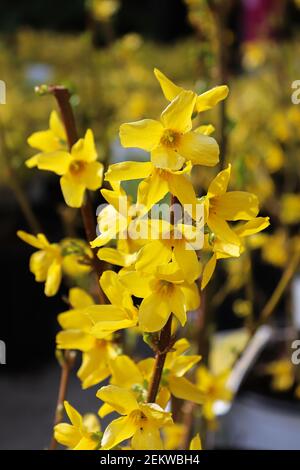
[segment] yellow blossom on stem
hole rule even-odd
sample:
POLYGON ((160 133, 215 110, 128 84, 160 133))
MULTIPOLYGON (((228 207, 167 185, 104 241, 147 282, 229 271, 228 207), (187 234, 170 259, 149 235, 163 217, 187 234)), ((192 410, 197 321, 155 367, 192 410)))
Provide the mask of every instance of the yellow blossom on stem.
POLYGON ((59 423, 54 428, 54 437, 57 442, 73 450, 95 450, 100 447, 100 441, 101 437, 100 434, 101 428, 96 416, 92 414, 89 414, 82 417, 79 412, 66 401, 65 400, 64 405, 67 414, 72 424, 64 423, 59 423))
POLYGON ((196 434, 193 439, 192 439, 190 443, 190 447, 189 450, 202 450, 202 446, 201 441, 199 434, 196 434))
POLYGON ((203 416, 209 421, 215 420, 215 412, 214 407, 215 403, 219 400, 226 401, 226 402, 231 401, 232 397, 232 393, 227 386, 227 382, 229 377, 229 371, 225 371, 219 374, 215 375, 210 372, 205 366, 200 366, 196 372, 196 383, 201 394, 203 403, 202 408, 203 416))
POLYGON ((163 444, 160 434, 159 429, 172 423, 171 413, 167 412, 158 405, 154 403, 139 403, 135 397, 134 393, 119 387, 113 385, 109 385, 101 388, 97 393, 97 397, 107 403, 117 412, 123 416, 114 420, 109 424, 104 432, 101 443, 102 449, 107 450, 112 449, 122 442, 131 438, 131 447, 136 450, 159 450, 163 449, 163 444))
MULTIPOLYGON (((212 108, 220 101, 225 99, 228 95, 229 91, 228 86, 224 85, 220 85, 209 90, 205 92, 200 95, 196 96, 194 111, 199 113, 208 110, 212 108)), ((177 96, 184 90, 182 87, 176 85, 159 70, 155 67, 154 72, 156 77, 159 82, 165 97, 168 101, 172 101, 177 96)))
POLYGON ((93 325, 91 329, 91 334, 98 338, 104 338, 109 334, 111 334, 119 330, 136 326, 138 319, 138 310, 134 305, 129 291, 120 280, 120 279, 116 273, 108 270, 103 273, 100 280, 100 284, 111 304, 101 305, 93 305, 86 307, 84 312, 93 325))
POLYGON ((63 259, 61 255, 61 250, 59 244, 53 243, 49 243, 45 235, 40 233, 35 236, 20 230, 16 233, 21 239, 30 245, 38 249, 38 251, 32 254, 30 258, 30 264, 29 262, 30 271, 34 274, 36 282, 45 282, 45 287, 44 291, 46 296, 53 296, 58 292, 62 277, 62 265, 63 259))
POLYGON ((213 166, 217 164, 219 159, 219 150, 217 142, 211 137, 192 131, 192 116, 196 101, 196 97, 194 93, 190 91, 182 91, 168 106, 162 113, 159 121, 148 119, 130 123, 122 124, 120 128, 120 136, 121 142, 124 147, 138 147, 151 152, 151 161, 156 167, 173 170, 180 170, 186 161, 190 161, 194 164, 209 166, 213 166))
POLYGON ((38 156, 37 161, 37 167, 41 170, 46 170, 51 171, 61 176, 60 183, 62 191, 66 204, 71 207, 77 208, 82 206, 86 189, 95 190, 101 186, 103 173, 103 165, 97 161, 97 152, 95 146, 93 134, 89 128, 86 133, 84 139, 80 139, 73 145, 70 153, 65 151, 60 150, 49 153, 43 153, 38 156))
POLYGON ((135 297, 144 298, 139 308, 139 326, 143 332, 153 332, 161 330, 167 322, 172 312, 183 326, 186 322, 186 315, 187 311, 196 309, 199 306, 200 300, 198 289, 195 283, 189 284, 185 282, 181 270, 176 267, 176 263, 172 263, 154 274, 156 276, 143 274, 139 272, 135 271, 125 274, 120 277, 121 281, 135 297))
POLYGON ((58 349, 71 350, 73 349, 82 351, 82 363, 77 373, 82 383, 84 389, 92 386, 106 379, 110 374, 109 362, 117 356, 117 348, 111 341, 111 337, 110 332, 103 333, 101 339, 96 338, 91 332, 93 327, 93 323, 84 311, 94 303, 92 297, 80 288, 71 288, 69 294, 69 302, 72 308, 66 312, 62 313, 58 316, 58 321, 63 330, 58 333, 56 339, 58 349))

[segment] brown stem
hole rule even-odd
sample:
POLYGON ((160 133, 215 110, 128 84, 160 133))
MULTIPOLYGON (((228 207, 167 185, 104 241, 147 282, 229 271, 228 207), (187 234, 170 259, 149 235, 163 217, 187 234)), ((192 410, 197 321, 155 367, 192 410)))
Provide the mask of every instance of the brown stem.
MULTIPOLYGON (((73 367, 75 361, 75 357, 76 357, 74 353, 69 351, 65 351, 64 356, 63 364, 61 366, 61 375, 58 394, 57 402, 54 421, 54 426, 58 424, 62 421, 64 406, 64 402, 66 395, 70 374, 71 370, 73 367)), ((54 437, 53 432, 51 440, 49 447, 49 450, 55 450, 57 446, 57 442, 54 437)))
POLYGON ((167 354, 169 350, 171 342, 171 334, 172 318, 171 314, 164 328, 161 331, 158 345, 158 349, 155 358, 155 364, 152 377, 150 383, 149 387, 148 400, 149 403, 155 403, 156 398, 159 388, 163 370, 167 354))
MULTIPOLYGON (((67 136, 69 151, 78 139, 78 135, 76 125, 74 114, 70 102, 70 93, 68 89, 62 86, 52 86, 47 90, 53 94, 57 101, 66 132, 67 136)), ((96 220, 95 218, 90 194, 86 190, 85 200, 81 208, 81 213, 85 231, 87 240, 89 242, 93 240, 96 236, 96 220)), ((105 303, 105 297, 100 286, 98 281, 103 271, 102 264, 97 256, 97 249, 93 249, 93 265, 94 271, 97 275, 98 278, 96 284, 100 303, 105 303)))

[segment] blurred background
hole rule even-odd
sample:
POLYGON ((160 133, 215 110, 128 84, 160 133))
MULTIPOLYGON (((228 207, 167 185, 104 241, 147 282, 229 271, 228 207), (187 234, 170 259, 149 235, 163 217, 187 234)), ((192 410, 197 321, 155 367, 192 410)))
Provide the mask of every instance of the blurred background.
MULTIPOLYGON (((300 339, 299 250, 300 192, 300 105, 292 104, 293 82, 300 79, 300 2, 296 0, 229 0, 225 2, 202 0, 72 0, 32 0, 27 2, 2 0, 0 20, 0 79, 6 83, 6 104, 0 104, 0 209, 2 222, 0 231, 1 289, 0 339, 6 343, 6 365, 0 365, 0 449, 43 449, 49 443, 59 380, 59 367, 55 358, 55 335, 59 328, 56 319, 58 313, 65 310, 66 287, 54 298, 45 298, 42 284, 36 284, 27 266, 32 249, 16 238, 16 230, 23 229, 35 234, 41 228, 51 242, 83 233, 77 211, 65 207, 55 175, 25 168, 24 161, 35 153, 26 142, 32 132, 48 128, 49 115, 55 104, 51 96, 36 96, 34 87, 43 83, 66 85, 72 92, 72 102, 81 135, 88 126, 94 130, 100 158, 105 165, 130 158, 130 154, 119 147, 118 130, 120 123, 158 115, 166 103, 152 71, 156 66, 176 83, 200 93, 215 85, 227 83, 231 92, 225 103, 203 114, 203 124, 213 123, 224 161, 233 165, 233 188, 254 192, 260 199, 261 215, 271 217, 271 226, 262 234, 252 237, 242 257, 220 262, 214 279, 205 292, 201 309, 199 335, 186 331, 214 372, 231 367, 247 344, 248 348, 236 380, 238 392, 230 410, 221 410, 218 426, 210 432, 207 446, 211 448, 250 449, 300 448, 300 370, 291 361, 293 339, 300 339)), ((96 410, 99 404, 95 396, 96 387, 83 392, 74 372, 68 394, 69 401, 82 412, 96 410)), ((193 175, 198 194, 203 195, 216 170, 199 168, 193 175)))

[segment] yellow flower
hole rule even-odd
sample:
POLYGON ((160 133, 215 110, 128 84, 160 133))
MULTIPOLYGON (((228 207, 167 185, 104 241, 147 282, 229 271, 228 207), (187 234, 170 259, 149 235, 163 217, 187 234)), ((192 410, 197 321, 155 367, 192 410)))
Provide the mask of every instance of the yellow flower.
POLYGON ((176 97, 162 113, 159 121, 148 119, 130 123, 122 124, 120 128, 120 136, 121 142, 124 147, 137 147, 151 152, 151 159, 155 167, 174 170, 180 170, 186 161, 190 161, 194 164, 199 164, 209 166, 213 166, 217 164, 219 157, 219 150, 217 142, 211 137, 192 131, 192 115, 196 100, 195 93, 188 91, 183 91, 176 97))
POLYGON ((78 208, 83 204, 85 191, 86 189, 95 190, 101 186, 103 173, 103 165, 96 161, 97 155, 92 131, 89 129, 86 133, 84 139, 79 139, 73 146, 70 153, 62 150, 49 153, 43 153, 38 156, 37 161, 37 165, 40 170, 45 170, 52 171, 61 176, 60 182, 62 191, 66 204, 72 207, 78 208))
POLYGON ((208 262, 205 264, 202 275, 201 289, 204 289, 210 280, 216 267, 217 260, 220 259, 240 256, 244 249, 244 238, 255 234, 270 226, 269 217, 257 217, 249 221, 234 228, 233 232, 236 237, 237 235, 237 241, 230 243, 214 236, 212 242, 207 241, 210 237, 205 237, 206 243, 206 248, 212 249, 213 253, 208 262))
POLYGON ((184 282, 182 273, 175 263, 170 263, 155 273, 155 276, 135 271, 124 274, 120 277, 121 281, 129 290, 134 296, 144 298, 139 308, 139 326, 143 332, 153 332, 161 330, 168 320, 172 312, 177 318, 183 327, 186 322, 186 315, 187 311, 196 309, 199 305, 200 301, 199 292, 195 283, 191 284, 184 282))
POLYGON ((116 273, 108 270, 103 273, 101 277, 100 282, 103 291, 111 303, 110 305, 95 305, 87 306, 84 312, 92 323, 91 334, 98 338, 104 338, 108 335, 118 330, 136 326, 138 319, 138 310, 134 305, 129 291, 120 280, 116 273))
POLYGON ((127 161, 111 165, 110 166, 105 176, 105 180, 110 182, 111 186, 115 184, 119 181, 123 181, 139 179, 144 179, 139 185, 137 199, 137 206, 141 214, 147 212, 155 204, 165 197, 167 193, 173 194, 192 216, 194 215, 194 209, 197 203, 195 192, 189 177, 192 167, 189 162, 183 169, 177 170, 173 170, 166 168, 157 168, 152 162, 135 162, 127 161))
MULTIPOLYGON (((29 137, 27 141, 30 146, 34 148, 39 150, 43 153, 50 153, 58 151, 62 151, 67 150, 67 139, 64 127, 55 110, 50 113, 49 125, 49 129, 44 131, 35 132, 29 137)), ((41 153, 39 153, 30 158, 25 162, 28 168, 32 168, 37 166, 39 155, 40 157, 41 153)))
POLYGON ((232 393, 226 385, 228 380, 229 374, 229 370, 216 375, 214 375, 204 366, 200 366, 196 372, 196 382, 202 397, 203 406, 202 410, 204 417, 208 420, 214 420, 215 416, 214 405, 219 399, 227 402, 232 400, 232 393))
POLYGON ((190 447, 189 450, 202 450, 201 440, 199 434, 196 434, 193 439, 192 439, 190 443, 190 447))
POLYGON ((95 450, 100 447, 100 431, 101 431, 99 423, 95 415, 89 414, 83 417, 65 400, 64 405, 67 414, 72 424, 64 423, 57 424, 54 428, 54 436, 57 442, 73 450, 95 450))
MULTIPOLYGON (((173 226, 166 221, 163 222, 161 232, 158 239, 151 240, 141 248, 137 255, 135 266, 137 271, 143 271, 149 273, 154 273, 159 266, 169 263, 173 259, 181 270, 183 274, 183 279, 189 283, 193 282, 200 276, 201 268, 195 249, 202 249, 201 240, 197 241, 197 236, 200 229, 188 224, 177 224, 173 226)), ((150 221, 150 227, 156 222, 162 222, 157 220, 150 221)))
MULTIPOLYGON (((219 101, 224 100, 228 96, 229 90, 226 85, 222 85, 213 88, 210 90, 197 96, 195 93, 196 98, 194 110, 199 113, 210 109, 214 107, 219 101)), ((165 97, 169 101, 171 101, 183 91, 187 91, 182 88, 176 85, 159 70, 155 67, 154 72, 156 77, 159 82, 165 97)))
POLYGON ((289 359, 280 359, 282 360, 275 361, 266 366, 265 369, 266 374, 271 375, 272 379, 271 384, 272 388, 276 391, 284 391, 288 390, 293 386, 295 379, 295 372, 294 367, 292 363, 289 359))
POLYGON ((46 296, 54 296, 57 292, 61 283, 62 273, 62 259, 60 246, 58 244, 49 242, 44 234, 37 234, 37 236, 32 235, 20 230, 16 233, 21 239, 30 245, 38 249, 38 251, 32 254, 30 258, 30 264, 29 262, 30 271, 34 274, 36 282, 45 282, 45 287, 44 291, 46 296))
POLYGON ((101 388, 97 393, 97 397, 107 403, 117 412, 123 416, 112 421, 105 430, 101 443, 104 450, 109 450, 126 440, 131 438, 131 447, 136 450, 159 450, 163 449, 163 445, 159 431, 161 427, 168 425, 172 423, 171 413, 165 411, 158 405, 154 403, 138 403, 134 393, 113 385, 109 385, 101 388))
MULTIPOLYGON (((183 377, 194 365, 200 361, 201 356, 197 355, 183 355, 190 348, 190 344, 184 337, 175 343, 171 351, 167 355, 164 367, 159 391, 156 401, 163 408, 167 405, 171 394, 181 399, 190 400, 201 404, 201 395, 197 387, 184 377, 183 377)), ((132 359, 125 355, 119 355, 110 362, 111 374, 110 383, 130 390, 135 393, 137 399, 141 399, 146 400, 149 385, 155 364, 154 358, 148 358, 140 361, 136 364, 132 359)), ((113 410, 104 405, 100 410, 100 418, 113 410)))
POLYGON ((92 297, 80 288, 71 288, 69 294, 69 303, 73 308, 66 312, 62 313, 58 316, 58 321, 64 331, 58 333, 56 339, 58 349, 75 349, 83 352, 82 359, 82 363, 77 374, 81 381, 84 389, 92 386, 107 378, 110 374, 109 361, 117 356, 117 351, 111 340, 110 332, 103 334, 101 339, 96 338, 91 332, 93 327, 93 323, 84 311, 94 303, 92 297))
POLYGON ((229 226, 227 221, 248 220, 254 219, 257 215, 259 210, 257 197, 253 194, 241 191, 231 191, 227 192, 227 189, 231 172, 231 164, 228 168, 220 172, 209 185, 208 192, 205 201, 208 207, 208 211, 207 224, 212 233, 220 239, 230 243, 239 244, 239 238, 229 226))
POLYGON ((172 424, 174 425, 166 426, 163 431, 164 448, 167 450, 175 450, 180 449, 180 447, 183 441, 186 431, 186 426, 183 424, 177 423, 172 424))

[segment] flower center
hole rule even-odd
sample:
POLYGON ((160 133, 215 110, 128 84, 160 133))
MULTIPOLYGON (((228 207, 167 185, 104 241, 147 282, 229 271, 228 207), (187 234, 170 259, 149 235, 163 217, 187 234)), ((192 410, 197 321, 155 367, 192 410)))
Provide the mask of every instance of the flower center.
POLYGON ((80 160, 75 160, 70 164, 69 169, 70 173, 74 176, 78 176, 80 174, 86 169, 87 163, 87 162, 80 160))
POLYGON ((179 137, 180 139, 180 134, 177 132, 170 129, 166 129, 163 134, 161 138, 161 144, 168 147, 173 148, 174 148, 178 145, 179 137))

